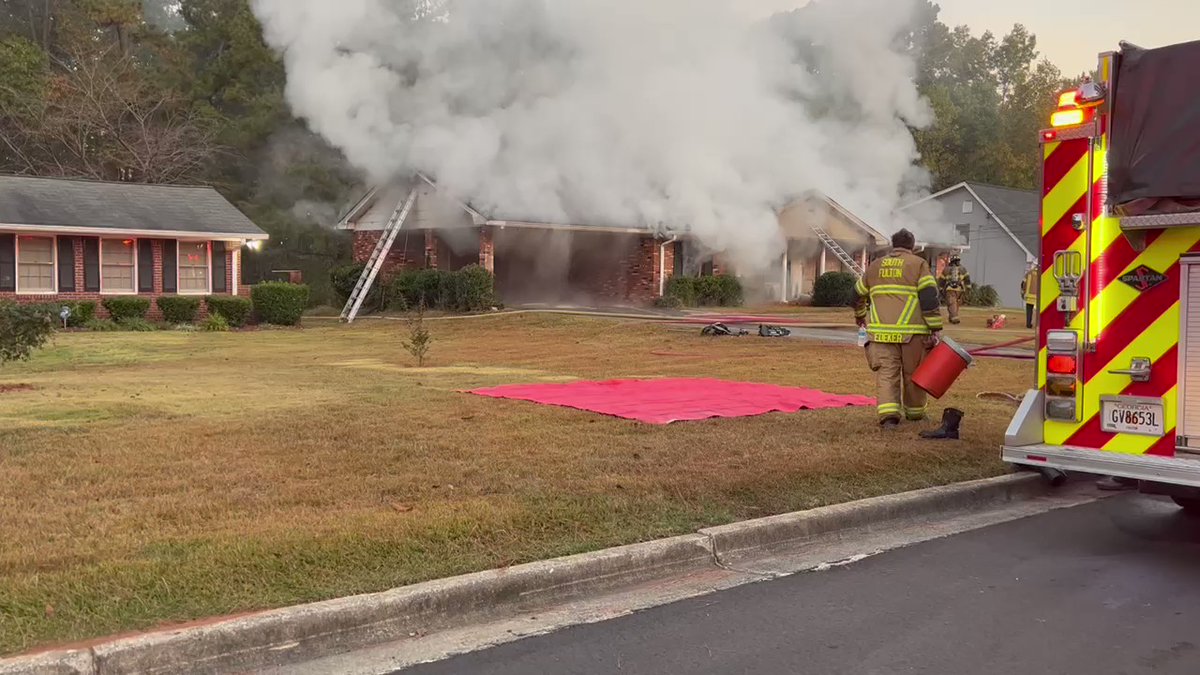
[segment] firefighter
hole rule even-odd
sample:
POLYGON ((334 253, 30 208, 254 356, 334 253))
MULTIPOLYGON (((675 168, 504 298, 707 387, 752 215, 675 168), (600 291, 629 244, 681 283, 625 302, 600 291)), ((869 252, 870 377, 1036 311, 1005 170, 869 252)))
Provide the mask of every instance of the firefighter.
POLYGON ((925 419, 927 394, 911 382, 911 377, 929 350, 937 344, 938 336, 943 328, 936 282, 926 261, 914 254, 915 236, 903 228, 892 237, 892 249, 887 255, 873 261, 856 285, 855 315, 858 326, 867 328, 868 338, 866 353, 869 367, 877 376, 879 424, 883 430, 897 429, 903 416, 912 422, 925 419))
POLYGON ((1021 284, 1021 292, 1024 298, 1026 313, 1026 327, 1030 329, 1034 327, 1034 322, 1037 299, 1038 284, 1040 276, 1038 272, 1038 267, 1036 263, 1030 263, 1021 284))
POLYGON ((948 266, 944 269, 938 281, 940 289, 945 297, 950 324, 960 324, 959 313, 962 297, 969 288, 971 283, 969 275, 962 266, 960 256, 955 255, 950 258, 948 266))

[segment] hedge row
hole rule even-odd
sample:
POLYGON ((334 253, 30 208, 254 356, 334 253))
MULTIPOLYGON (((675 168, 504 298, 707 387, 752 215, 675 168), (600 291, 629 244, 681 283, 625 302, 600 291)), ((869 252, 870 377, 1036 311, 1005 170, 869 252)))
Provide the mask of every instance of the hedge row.
MULTIPOLYGON (((484 311, 496 305, 493 275, 481 266, 471 265, 457 271, 430 269, 403 271, 386 283, 376 282, 361 307, 362 312, 386 309, 406 311, 423 305, 427 308, 456 312, 484 311)), ((331 271, 331 282, 343 305, 353 291, 364 268, 361 263, 337 268, 331 271)))
MULTIPOLYGON (((855 289, 856 277, 848 272, 830 272, 820 276, 815 282, 812 298, 813 307, 841 307, 853 305, 856 297, 855 289)), ((988 285, 971 285, 963 297, 963 303, 968 306, 983 307, 994 307, 1000 304, 1000 299, 995 289, 988 285)))
POLYGON ((67 321, 67 327, 76 328, 82 327, 95 318, 97 303, 93 301, 65 301, 65 302, 30 304, 24 306, 31 310, 50 317, 57 328, 62 326, 61 310, 65 305, 69 310, 67 321))
POLYGON ((665 287, 664 301, 658 304, 673 307, 730 307, 742 305, 744 297, 744 292, 741 282, 735 277, 727 275, 697 277, 677 276, 670 279, 665 287))

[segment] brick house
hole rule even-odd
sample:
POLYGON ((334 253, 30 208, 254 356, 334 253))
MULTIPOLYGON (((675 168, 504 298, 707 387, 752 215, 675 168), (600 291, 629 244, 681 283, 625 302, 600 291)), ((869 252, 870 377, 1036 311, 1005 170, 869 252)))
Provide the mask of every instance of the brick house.
MULTIPOLYGON (((242 246, 267 239, 267 235, 211 187, 191 187, 0 175, 0 300, 14 300, 21 303, 47 303, 65 300, 96 300, 98 316, 105 316, 100 303, 106 296, 139 295, 152 300, 162 295, 246 294, 239 282, 242 246)), ((157 306, 152 301, 149 319, 160 318, 157 306)))
POLYGON ((353 232, 354 261, 365 262, 376 246, 388 222, 414 188, 418 193, 412 212, 397 237, 380 273, 386 278, 400 269, 431 268, 454 270, 476 263, 494 273, 498 295, 507 303, 649 304, 662 295, 671 276, 731 273, 741 277, 751 299, 786 301, 811 293, 813 282, 823 272, 843 270, 842 262, 818 238, 812 226, 822 228, 860 263, 887 241, 883 235, 824 195, 811 195, 793 202, 779 212, 780 231, 787 242, 787 252, 770 270, 738 270, 723 259, 722 252, 709 250, 684 229, 656 228, 635 224, 624 226, 534 222, 504 215, 486 214, 441 192, 433 181, 422 177, 413 182, 374 188, 353 205, 338 222, 336 227, 353 232))

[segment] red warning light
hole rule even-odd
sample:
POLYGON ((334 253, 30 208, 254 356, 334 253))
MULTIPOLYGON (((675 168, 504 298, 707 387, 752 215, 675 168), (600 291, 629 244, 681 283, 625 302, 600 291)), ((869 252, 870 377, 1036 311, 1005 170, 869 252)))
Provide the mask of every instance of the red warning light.
POLYGON ((1047 368, 1050 373, 1059 374, 1075 374, 1077 367, 1077 361, 1074 356, 1056 355, 1050 357, 1048 360, 1047 368))

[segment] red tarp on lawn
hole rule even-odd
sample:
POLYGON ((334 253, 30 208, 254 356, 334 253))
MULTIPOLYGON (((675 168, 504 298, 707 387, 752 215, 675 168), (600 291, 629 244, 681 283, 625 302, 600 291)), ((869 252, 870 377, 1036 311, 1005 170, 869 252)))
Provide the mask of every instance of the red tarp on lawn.
POLYGON ((829 394, 814 390, 765 384, 705 379, 659 379, 649 380, 582 381, 563 384, 512 385, 473 390, 469 393, 495 398, 520 400, 573 408, 653 424, 658 424, 723 417, 744 417, 776 412, 791 412, 839 407, 875 406, 875 399, 865 396, 829 394))

